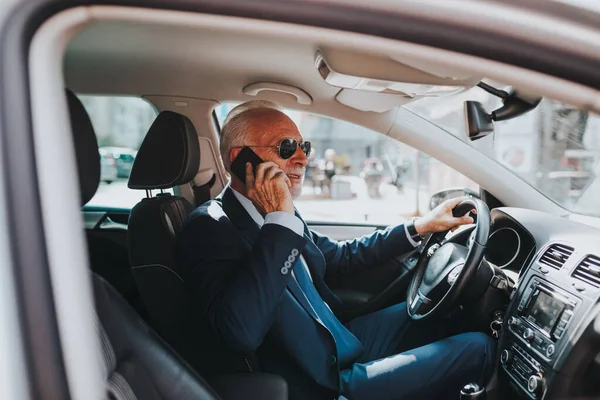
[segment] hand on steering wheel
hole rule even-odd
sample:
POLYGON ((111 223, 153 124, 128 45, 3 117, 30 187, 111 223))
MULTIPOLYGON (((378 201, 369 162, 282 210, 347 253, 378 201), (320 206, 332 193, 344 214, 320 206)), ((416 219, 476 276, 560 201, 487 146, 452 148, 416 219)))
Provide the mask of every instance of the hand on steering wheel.
MULTIPOLYGON (((438 207, 441 214, 429 221, 425 220, 422 227, 424 233, 435 232, 427 240, 417 263, 416 271, 408 290, 406 303, 409 316, 414 320, 423 320, 439 315, 454 305, 477 270, 483 258, 490 230, 490 210, 482 200, 471 198, 462 198, 451 202, 447 202, 438 207), (471 210, 475 210, 477 217, 474 239, 469 247, 450 242, 441 244, 448 231, 454 229, 463 224, 471 217, 465 215, 471 210), (442 207, 446 204, 452 204, 448 210, 442 207), (437 225, 432 225, 432 221, 436 221, 437 225)), ((420 234, 419 229, 415 221, 415 227, 420 234)))
POLYGON ((434 209, 424 216, 415 221, 415 228, 420 235, 423 236, 432 233, 453 231, 462 225, 474 223, 474 218, 468 215, 469 211, 477 212, 473 209, 469 209, 465 206, 465 213, 461 214, 454 211, 459 204, 469 199, 470 198, 465 196, 444 201, 434 209))

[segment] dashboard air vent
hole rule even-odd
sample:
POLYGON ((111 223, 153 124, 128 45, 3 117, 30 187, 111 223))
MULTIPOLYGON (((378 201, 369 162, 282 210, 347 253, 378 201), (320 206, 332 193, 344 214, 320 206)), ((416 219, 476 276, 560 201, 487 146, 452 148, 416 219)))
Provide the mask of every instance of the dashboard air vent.
POLYGON ((582 261, 575 269, 572 275, 575 278, 590 284, 596 287, 600 287, 600 258, 596 256, 592 255, 587 255, 582 261))
POLYGON ((540 258, 539 263, 544 264, 556 269, 561 269, 564 264, 569 257, 573 252, 574 248, 561 244, 553 244, 548 248, 540 258))

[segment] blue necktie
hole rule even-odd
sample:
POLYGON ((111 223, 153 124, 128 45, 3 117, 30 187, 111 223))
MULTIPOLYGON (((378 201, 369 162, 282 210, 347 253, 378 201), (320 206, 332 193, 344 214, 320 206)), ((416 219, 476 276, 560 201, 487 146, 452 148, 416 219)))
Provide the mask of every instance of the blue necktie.
POLYGON ((297 281, 308 301, 325 326, 329 329, 334 338, 338 352, 340 366, 346 367, 353 363, 363 353, 363 348, 360 342, 337 318, 318 293, 309 275, 303 259, 301 257, 294 268, 294 272, 297 281))

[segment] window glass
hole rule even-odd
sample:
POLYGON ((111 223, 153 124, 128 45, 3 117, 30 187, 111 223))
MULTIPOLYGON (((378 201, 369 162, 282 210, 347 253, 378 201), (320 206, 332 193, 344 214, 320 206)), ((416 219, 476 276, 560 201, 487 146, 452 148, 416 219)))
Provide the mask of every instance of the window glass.
MULTIPOLYGON (((404 107, 430 121, 474 147, 501 164, 546 196, 568 210, 593 216, 600 216, 597 200, 600 194, 600 116, 591 112, 548 99, 542 99, 538 106, 529 112, 510 120, 494 122, 494 134, 476 141, 468 141, 466 133, 464 103, 466 99, 480 102, 488 113, 503 105, 500 100, 477 86, 460 94, 437 98, 426 98, 409 104, 404 107)), ((504 89, 505 85, 493 82, 493 86, 504 89)))
POLYGON ((97 138, 101 162, 101 183, 95 195, 87 205, 111 208, 131 208, 145 196, 145 190, 132 190, 127 187, 127 183, 135 157, 142 142, 157 113, 151 104, 140 98, 130 97, 102 96, 94 96, 80 95, 79 97, 90 116, 97 138))
MULTIPOLYGON (((306 171, 302 195, 294 202, 305 220, 317 222, 368 223, 387 225, 402 222, 411 216, 422 214, 427 211, 430 196, 437 191, 451 187, 465 187, 478 190, 478 186, 460 173, 431 157, 394 139, 360 126, 343 121, 292 110, 284 110, 297 125, 304 139, 311 141, 313 148, 306 171)), ((227 114, 236 104, 224 104, 215 110, 221 125, 227 114)))

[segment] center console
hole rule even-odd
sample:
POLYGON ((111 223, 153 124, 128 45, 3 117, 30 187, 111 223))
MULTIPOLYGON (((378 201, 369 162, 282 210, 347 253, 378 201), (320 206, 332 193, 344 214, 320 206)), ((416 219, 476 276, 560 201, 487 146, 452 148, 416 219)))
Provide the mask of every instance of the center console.
POLYGON ((500 362, 504 371, 509 377, 514 388, 521 396, 535 399, 543 397, 546 387, 556 371, 562 354, 566 351, 569 344, 568 337, 573 327, 576 317, 582 308, 582 300, 577 296, 552 283, 540 276, 530 275, 526 287, 519 289, 519 295, 514 300, 507 315, 507 327, 501 345, 500 362))

